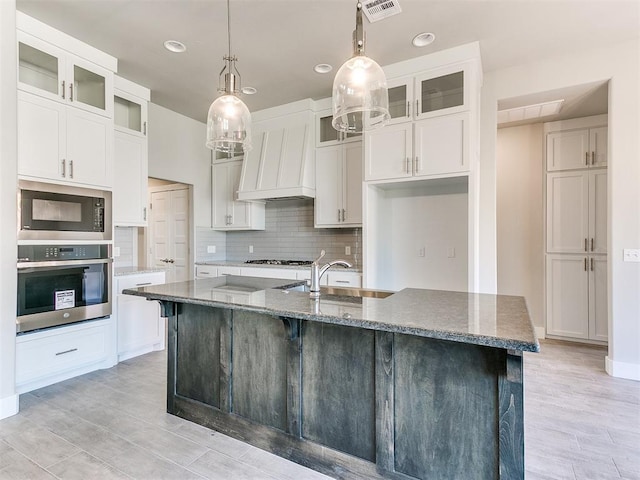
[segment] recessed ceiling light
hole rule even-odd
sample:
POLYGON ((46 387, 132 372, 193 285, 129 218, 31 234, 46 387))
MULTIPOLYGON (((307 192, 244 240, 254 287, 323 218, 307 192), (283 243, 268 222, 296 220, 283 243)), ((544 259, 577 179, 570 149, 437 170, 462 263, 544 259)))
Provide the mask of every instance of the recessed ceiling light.
POLYGON ((168 40, 164 42, 164 47, 168 50, 175 53, 182 53, 186 51, 186 47, 183 43, 176 40, 168 40))
POLYGON ((314 71, 317 73, 324 74, 329 72, 334 68, 330 65, 325 63, 321 63, 314 66, 314 71))
POLYGON ((435 39, 435 34, 428 32, 424 32, 415 36, 412 41, 412 44, 417 47, 423 47, 428 45, 432 43, 435 39))
POLYGON ((246 87, 242 87, 241 91, 242 91, 243 94, 250 95, 257 93, 257 92, 256 88, 248 86, 246 87))

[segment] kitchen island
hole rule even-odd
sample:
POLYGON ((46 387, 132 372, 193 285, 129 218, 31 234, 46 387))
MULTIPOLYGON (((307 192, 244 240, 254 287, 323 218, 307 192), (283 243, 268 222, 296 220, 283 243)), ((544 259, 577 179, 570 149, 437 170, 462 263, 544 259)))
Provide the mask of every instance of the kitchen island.
POLYGON ((523 395, 522 352, 540 349, 522 297, 411 289, 405 289, 383 299, 325 294, 314 301, 297 281, 230 276, 131 289, 123 292, 162 302, 163 315, 169 318, 167 411, 337 478, 524 479, 523 395))

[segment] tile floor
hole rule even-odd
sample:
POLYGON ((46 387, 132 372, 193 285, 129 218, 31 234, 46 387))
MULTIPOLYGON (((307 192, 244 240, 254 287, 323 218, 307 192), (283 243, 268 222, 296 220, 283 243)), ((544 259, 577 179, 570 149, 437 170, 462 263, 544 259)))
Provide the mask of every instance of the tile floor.
MULTIPOLYGON (((0 479, 192 479, 258 479, 313 480, 327 477, 238 441, 165 413, 165 353, 157 352, 124 362, 111 369, 98 371, 20 396, 21 410, 18 415, 0 421, 0 479)), ((541 354, 525 354, 526 405, 525 410, 527 480, 566 479, 640 479, 640 382, 610 378, 603 370, 605 352, 603 348, 544 341, 541 354)))

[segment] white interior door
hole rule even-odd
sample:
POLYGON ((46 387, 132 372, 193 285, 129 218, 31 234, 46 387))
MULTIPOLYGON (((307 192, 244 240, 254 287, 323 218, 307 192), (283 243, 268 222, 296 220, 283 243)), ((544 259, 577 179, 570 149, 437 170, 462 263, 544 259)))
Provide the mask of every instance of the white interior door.
POLYGON ((158 191, 151 193, 150 223, 151 227, 150 238, 150 248, 151 262, 153 266, 166 269, 166 283, 185 281, 190 278, 189 269, 189 246, 190 242, 189 213, 189 199, 188 188, 183 189, 158 191))

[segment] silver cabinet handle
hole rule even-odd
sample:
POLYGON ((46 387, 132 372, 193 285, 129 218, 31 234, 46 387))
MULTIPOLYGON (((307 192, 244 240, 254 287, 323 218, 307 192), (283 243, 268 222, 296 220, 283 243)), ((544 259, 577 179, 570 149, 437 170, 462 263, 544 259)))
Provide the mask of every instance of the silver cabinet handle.
POLYGON ((146 282, 142 283, 137 283, 136 286, 137 287, 143 286, 147 286, 152 284, 152 282, 146 282))
POLYGON ((147 124, 146 120, 143 124, 143 133, 146 137, 147 133, 147 124))
POLYGON ((589 152, 587 152, 589 151, 585 152, 585 165, 588 166, 589 164, 589 152))
POLYGON ((409 157, 406 157, 406 162, 405 170, 406 168, 406 173, 409 174, 411 173, 410 168, 410 161, 409 157))
POLYGON ((346 284, 350 284, 350 281, 346 280, 335 280, 335 283, 346 284))
POLYGON ((595 165, 595 151, 592 151, 591 156, 591 164, 594 165, 595 165))
POLYGON ((419 158, 417 155, 415 158, 415 172, 418 173, 420 169, 419 166, 419 158))
POLYGON ((346 221, 345 220, 345 213, 346 213, 345 209, 342 209, 342 222, 346 221))
POLYGON ((65 93, 66 87, 66 83, 63 79, 62 84, 62 99, 65 99, 66 97, 66 91, 65 93))
POLYGON ((70 169, 70 173, 69 177, 72 178, 74 177, 73 160, 70 160, 69 165, 70 169))
POLYGON ((340 222, 341 216, 341 214, 340 209, 337 209, 337 221, 340 222))
POLYGON ((588 241, 586 237, 584 240, 584 251, 587 252, 588 252, 588 241))
POLYGON ((62 159, 62 171, 61 175, 63 178, 66 177, 66 160, 64 159, 62 159))
POLYGON ((66 354, 74 352, 78 350, 78 348, 73 348, 65 351, 57 352, 55 355, 57 356, 66 354))
POLYGON ((594 238, 591 238, 591 243, 590 247, 591 247, 590 249, 592 253, 594 250, 594 238))
POLYGON ((232 225, 233 223, 233 219, 232 215, 229 215, 229 225, 232 225))
POLYGON ((588 271, 588 260, 586 256, 584 259, 584 270, 587 271, 588 271))
POLYGON ((590 260, 590 267, 591 271, 594 271, 594 260, 593 256, 590 260))
POLYGON ((406 117, 409 117, 410 115, 410 101, 407 101, 406 106, 406 117))
POLYGON ((146 221, 147 219, 147 209, 145 206, 143 209, 143 220, 146 221))
POLYGON ((416 111, 415 115, 416 117, 419 116, 420 112, 419 107, 419 99, 416 99, 416 111))
POLYGON ((73 83, 71 83, 69 84, 70 92, 70 101, 73 101, 73 83))

